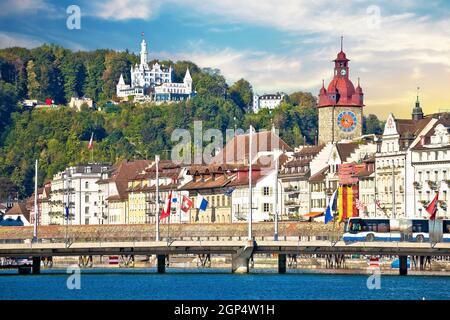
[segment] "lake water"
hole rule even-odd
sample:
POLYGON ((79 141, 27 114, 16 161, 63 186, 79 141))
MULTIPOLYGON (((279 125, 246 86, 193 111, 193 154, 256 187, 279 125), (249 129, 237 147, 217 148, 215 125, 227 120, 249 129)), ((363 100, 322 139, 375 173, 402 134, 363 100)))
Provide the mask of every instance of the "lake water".
POLYGON ((67 286, 68 274, 63 270, 42 270, 41 275, 17 275, 17 271, 0 271, 0 300, 19 299, 49 299, 53 300, 76 299, 133 299, 182 300, 191 299, 210 300, 223 299, 232 300, 251 299, 268 299, 272 300, 289 299, 299 300, 314 299, 330 299, 334 300, 349 299, 418 299, 450 299, 450 277, 426 276, 404 276, 382 275, 380 279, 381 289, 368 289, 367 284, 368 276, 359 275, 310 274, 295 270, 282 275, 268 271, 241 275, 231 274, 229 270, 205 269, 182 269, 168 268, 166 274, 158 274, 152 269, 91 269, 81 270, 80 289, 69 290, 67 286))

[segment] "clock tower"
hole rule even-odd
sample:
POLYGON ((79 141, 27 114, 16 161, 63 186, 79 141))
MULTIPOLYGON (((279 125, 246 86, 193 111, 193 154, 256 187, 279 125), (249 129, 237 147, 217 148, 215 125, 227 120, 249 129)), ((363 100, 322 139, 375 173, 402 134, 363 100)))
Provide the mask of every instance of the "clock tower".
POLYGON ((343 50, 341 37, 341 50, 334 61, 334 76, 326 90, 323 82, 319 95, 318 111, 319 123, 319 143, 337 142, 343 140, 350 140, 362 136, 363 102, 363 93, 358 80, 358 86, 355 88, 349 77, 349 60, 343 50))

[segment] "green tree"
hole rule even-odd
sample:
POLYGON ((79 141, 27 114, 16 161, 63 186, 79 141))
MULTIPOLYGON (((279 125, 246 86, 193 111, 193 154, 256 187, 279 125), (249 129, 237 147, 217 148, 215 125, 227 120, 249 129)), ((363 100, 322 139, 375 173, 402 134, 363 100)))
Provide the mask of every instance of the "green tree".
POLYGON ((228 95, 241 109, 246 111, 250 110, 251 105, 253 98, 253 92, 251 84, 246 80, 240 79, 231 86, 228 90, 228 95))
POLYGON ((379 120, 377 116, 373 114, 369 114, 366 118, 366 116, 363 117, 363 134, 375 134, 377 135, 382 134, 383 130, 382 126, 382 122, 379 120))
POLYGON ((40 85, 38 81, 37 82, 37 78, 35 70, 35 66, 33 60, 29 60, 31 61, 28 61, 26 69, 27 71, 28 93, 28 97, 31 99, 36 98, 39 96, 40 92, 40 85))

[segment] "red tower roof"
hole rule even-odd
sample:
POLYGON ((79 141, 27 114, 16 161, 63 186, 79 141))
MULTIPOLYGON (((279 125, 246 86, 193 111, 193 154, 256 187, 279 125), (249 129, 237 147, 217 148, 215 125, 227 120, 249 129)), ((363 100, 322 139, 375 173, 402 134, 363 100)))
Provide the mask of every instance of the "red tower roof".
POLYGON ((350 61, 346 56, 345 52, 341 51, 337 54, 337 58, 333 62, 335 63, 334 76, 326 90, 323 84, 319 94, 319 102, 318 107, 338 105, 347 106, 358 106, 363 107, 363 92, 358 79, 358 86, 356 90, 352 82, 349 78, 349 71, 348 62, 350 61))

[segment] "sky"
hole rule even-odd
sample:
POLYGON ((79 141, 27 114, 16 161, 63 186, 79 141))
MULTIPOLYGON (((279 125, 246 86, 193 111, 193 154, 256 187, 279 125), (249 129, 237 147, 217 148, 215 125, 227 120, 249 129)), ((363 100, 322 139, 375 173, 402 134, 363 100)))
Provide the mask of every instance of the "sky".
POLYGON ((417 1, 413 0, 382 1, 272 0, 106 0, 102 1, 92 0, 73 1, 59 0, 0 0, 0 48, 15 46, 31 48, 46 43, 53 43, 75 50, 90 50, 101 48, 139 52, 142 31, 148 44, 150 59, 190 60, 202 67, 218 68, 230 84, 241 78, 249 80, 257 93, 308 91, 317 96, 323 78, 327 85, 333 75, 333 60, 340 49, 340 36, 344 36, 344 50, 350 60, 350 77, 355 85, 359 76, 365 96, 365 113, 374 113, 384 120, 391 111, 398 118, 409 118, 418 92, 425 113, 450 110, 450 48, 450 0, 417 1), (80 28, 67 28, 67 21, 73 21, 70 5, 77 5, 80 11, 80 28))

